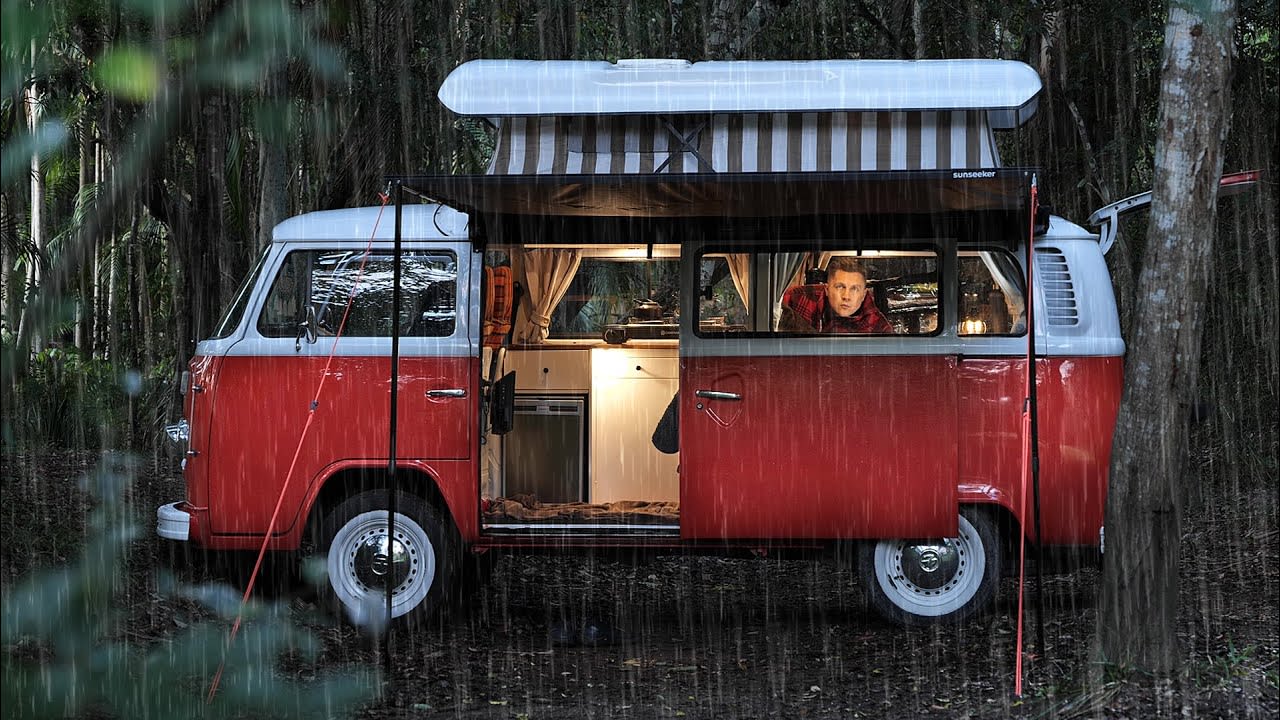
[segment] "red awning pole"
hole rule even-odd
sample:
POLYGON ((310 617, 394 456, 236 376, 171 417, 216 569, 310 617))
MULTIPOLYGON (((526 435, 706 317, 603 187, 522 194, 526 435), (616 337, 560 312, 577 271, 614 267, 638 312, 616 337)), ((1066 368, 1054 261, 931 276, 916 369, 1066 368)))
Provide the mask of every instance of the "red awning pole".
POLYGON ((1036 581, 1037 647, 1043 657, 1047 654, 1044 637, 1042 568, 1044 564, 1041 532, 1036 363, 1033 278, 1034 274, 1034 244, 1038 197, 1037 181, 1033 174, 1030 191, 1030 219, 1026 249, 1027 285, 1026 289, 1027 341, 1027 370, 1022 428, 1023 446, 1019 522, 1019 570, 1015 670, 1015 695, 1022 697, 1023 621, 1024 612, 1026 527, 1028 488, 1029 480, 1032 487, 1034 532, 1037 545, 1036 581))

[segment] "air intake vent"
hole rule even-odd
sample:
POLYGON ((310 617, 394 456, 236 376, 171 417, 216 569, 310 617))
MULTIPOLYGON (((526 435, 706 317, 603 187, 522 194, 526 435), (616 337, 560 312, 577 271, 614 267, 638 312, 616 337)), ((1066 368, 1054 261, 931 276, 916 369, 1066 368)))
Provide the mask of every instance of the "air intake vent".
POLYGON ((1053 248, 1045 248, 1037 251, 1036 257, 1045 301, 1043 317, 1049 326, 1077 326, 1080 322, 1076 293, 1066 259, 1060 250, 1053 248))

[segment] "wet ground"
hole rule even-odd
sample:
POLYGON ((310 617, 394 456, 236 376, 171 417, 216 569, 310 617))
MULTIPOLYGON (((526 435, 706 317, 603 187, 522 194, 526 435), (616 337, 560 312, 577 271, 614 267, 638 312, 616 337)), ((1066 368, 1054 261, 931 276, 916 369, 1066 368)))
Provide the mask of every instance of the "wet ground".
MULTIPOLYGON (((864 602, 855 572, 831 560, 673 557, 636 565, 586 558, 513 557, 499 561, 489 582, 446 618, 393 638, 392 671, 384 697, 358 714, 366 718, 727 718, 1211 717, 1272 718, 1280 716, 1280 573, 1275 490, 1263 489, 1205 503, 1184 522, 1181 635, 1185 670, 1176 683, 1158 687, 1140 677, 1086 682, 1098 573, 1091 569, 1044 578, 1044 647, 1036 642, 1035 587, 1029 587, 1024 696, 1013 693, 1017 580, 1007 578, 993 613, 959 627, 904 631, 879 619, 864 602), (589 643, 565 643, 566 636, 589 624, 595 628, 589 643)), ((3 573, 6 591, 21 572, 75 555, 83 531, 74 522, 84 503, 70 483, 94 458, 5 458, 3 573), (14 543, 16 532, 52 537, 48 543, 14 543)), ((155 591, 154 568, 168 562, 166 546, 149 538, 139 542, 129 568, 127 636, 141 645, 159 643, 212 614, 190 601, 164 597, 155 591)), ((381 648, 354 629, 308 624, 324 643, 318 662, 285 661, 278 671, 302 679, 352 662, 382 665, 381 648)), ((284 582, 277 572, 259 595, 286 604, 302 623, 316 610, 297 585, 284 582)), ((181 562, 181 577, 192 582, 220 579, 242 584, 246 563, 181 562)), ((177 489, 165 473, 143 472, 134 499, 143 515, 177 489)))

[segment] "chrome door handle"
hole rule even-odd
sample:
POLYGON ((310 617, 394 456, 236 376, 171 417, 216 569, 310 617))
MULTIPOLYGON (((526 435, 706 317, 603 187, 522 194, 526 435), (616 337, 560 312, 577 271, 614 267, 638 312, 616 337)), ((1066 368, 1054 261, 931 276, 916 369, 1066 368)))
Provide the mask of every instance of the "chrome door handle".
POLYGON ((732 401, 739 401, 743 398, 738 393, 710 390, 700 390, 695 390, 695 396, 699 398, 732 401))
POLYGON ((427 397, 439 398, 450 397, 466 397, 466 390, 462 388, 451 388, 449 389, 442 389, 428 390, 426 393, 427 397))

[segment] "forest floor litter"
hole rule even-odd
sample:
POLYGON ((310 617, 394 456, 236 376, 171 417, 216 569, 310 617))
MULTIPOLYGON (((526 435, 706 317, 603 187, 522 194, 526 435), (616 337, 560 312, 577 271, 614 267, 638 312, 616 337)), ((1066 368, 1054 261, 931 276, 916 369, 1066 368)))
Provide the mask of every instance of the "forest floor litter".
MULTIPOLYGON (((1038 647, 1034 583, 1027 588, 1025 696, 1014 697, 1016 577, 1005 578, 995 611, 963 625, 943 628, 902 629, 882 621, 863 600, 855 570, 828 559, 660 557, 636 565, 587 556, 516 556, 499 559, 490 580, 439 621, 393 635, 392 672, 385 694, 358 715, 363 718, 1143 718, 1147 717, 1268 718, 1280 717, 1280 537, 1274 487, 1204 498, 1185 510, 1179 627, 1185 659, 1179 679, 1167 684, 1111 673, 1088 682, 1099 572, 1094 568, 1044 576, 1044 648, 1038 647)), ((96 455, 5 455, 3 466, 3 561, 0 572, 6 591, 33 569, 65 563, 79 551, 88 503, 75 480, 95 465, 96 455)), ((144 647, 163 642, 191 624, 216 617, 196 602, 158 592, 155 571, 175 560, 173 548, 154 538, 154 506, 182 494, 176 474, 165 469, 136 477, 131 499, 144 532, 130 561, 122 606, 128 609, 123 635, 144 647)), ((323 641, 314 663, 285 658, 276 669, 301 680, 353 663, 381 666, 381 648, 354 628, 314 623, 316 608, 302 584, 276 568, 256 595, 284 605, 323 641)), ((227 582, 241 592, 253 559, 242 553, 228 561, 177 557, 180 580, 190 583, 227 582)), ((45 658, 30 647, 6 647, 5 664, 45 658)), ((242 629, 241 639, 255 631, 252 621, 242 629)))

